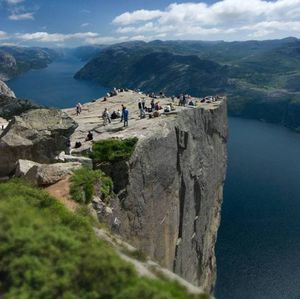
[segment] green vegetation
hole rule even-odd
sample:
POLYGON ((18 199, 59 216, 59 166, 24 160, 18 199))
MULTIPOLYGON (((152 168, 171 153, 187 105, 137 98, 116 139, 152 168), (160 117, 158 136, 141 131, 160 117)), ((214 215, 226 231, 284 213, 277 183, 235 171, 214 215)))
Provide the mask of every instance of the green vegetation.
POLYGON ((139 277, 131 265, 121 259, 109 245, 96 238, 90 222, 83 216, 69 212, 63 205, 43 191, 32 187, 18 180, 0 184, 0 294, 7 299, 39 299, 43 298, 54 299, 58 298, 65 299, 136 299, 140 298, 147 299, 167 299, 206 298, 201 296, 189 296, 183 288, 174 283, 161 280, 151 280, 139 277))
POLYGON ((118 161, 127 160, 131 157, 138 139, 134 137, 135 138, 121 139, 117 139, 115 138, 103 140, 96 142, 93 146, 92 156, 91 156, 94 161, 101 162, 108 162, 113 163, 118 161))
POLYGON ((107 199, 112 192, 113 186, 112 180, 101 171, 99 170, 91 170, 87 168, 83 167, 74 171, 74 173, 70 179, 71 183, 70 190, 71 197, 77 202, 86 204, 90 203, 97 188, 97 186, 101 186, 100 188, 101 196, 103 200, 107 199))
POLYGON ((129 250, 125 248, 123 248, 122 252, 128 256, 129 256, 137 260, 142 262, 146 262, 147 261, 147 257, 145 253, 141 250, 138 249, 134 250, 129 250))

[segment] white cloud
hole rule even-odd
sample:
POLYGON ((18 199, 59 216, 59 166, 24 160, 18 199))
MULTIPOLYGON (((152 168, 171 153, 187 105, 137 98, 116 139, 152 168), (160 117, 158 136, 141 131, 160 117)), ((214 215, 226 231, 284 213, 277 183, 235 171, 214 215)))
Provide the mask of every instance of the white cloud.
POLYGON ((158 18, 162 16, 163 12, 162 12, 158 10, 138 10, 131 13, 129 12, 124 13, 116 17, 113 21, 113 23, 121 25, 127 25, 139 22, 140 21, 147 21, 152 20, 158 18))
POLYGON ((8 34, 5 32, 0 30, 0 39, 4 39, 8 38, 8 34))
POLYGON ((246 1, 236 0, 222 0, 210 5, 203 2, 197 3, 175 3, 171 4, 163 10, 140 10, 124 13, 118 16, 113 20, 113 24, 119 26, 116 30, 117 33, 145 36, 145 40, 150 36, 161 34, 165 34, 168 39, 170 39, 181 36, 187 39, 220 39, 231 40, 235 39, 240 40, 254 37, 261 38, 276 38, 284 37, 288 35, 300 36, 299 24, 300 20, 300 0, 277 0, 273 1, 257 0, 246 1))
POLYGON ((70 40, 84 40, 90 38, 94 38, 98 37, 98 33, 88 32, 81 32, 69 34, 54 33, 42 32, 34 32, 36 33, 32 33, 18 34, 16 36, 17 38, 26 41, 34 41, 50 43, 53 42, 64 42, 70 40))
POLYGON ((87 22, 88 23, 83 23, 79 26, 83 27, 86 27, 91 25, 91 24, 87 22))
POLYGON ((6 0, 7 3, 11 5, 15 5, 23 2, 26 0, 6 0))
POLYGON ((24 13, 12 13, 9 17, 9 19, 14 21, 25 20, 34 20, 34 12, 28 12, 24 13))

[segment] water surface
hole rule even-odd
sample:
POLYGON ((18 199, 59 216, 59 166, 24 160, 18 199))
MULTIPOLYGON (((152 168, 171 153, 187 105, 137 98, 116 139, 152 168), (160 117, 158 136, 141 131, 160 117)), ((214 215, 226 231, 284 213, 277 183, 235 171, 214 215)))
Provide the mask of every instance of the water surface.
POLYGON ((218 274, 216 293, 217 299, 258 299, 262 298, 275 299, 300 299, 300 135, 282 127, 250 120, 230 119, 230 137, 228 149, 229 156, 228 171, 225 187, 221 226, 219 231, 216 252, 217 256, 218 274))
POLYGON ((66 58, 53 62, 47 68, 36 70, 32 70, 15 78, 5 83, 14 91, 17 97, 30 99, 37 103, 51 107, 65 108, 74 106, 79 101, 83 103, 102 96, 107 92, 107 89, 96 84, 86 81, 80 81, 73 78, 74 74, 85 64, 74 57, 66 57, 66 58))

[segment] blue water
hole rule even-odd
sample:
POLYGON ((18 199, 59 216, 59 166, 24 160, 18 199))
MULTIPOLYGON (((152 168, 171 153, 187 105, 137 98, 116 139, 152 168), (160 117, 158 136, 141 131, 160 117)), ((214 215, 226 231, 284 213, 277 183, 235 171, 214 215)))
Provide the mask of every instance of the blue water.
POLYGON ((74 75, 84 64, 75 57, 68 57, 54 62, 44 69, 32 70, 15 78, 5 83, 14 91, 17 97, 30 99, 39 104, 42 104, 49 107, 65 108, 75 106, 78 101, 83 103, 102 96, 107 92, 107 89, 103 87, 93 83, 85 81, 78 81, 73 78, 74 75))
MULTIPOLYGON (((216 297, 222 299, 300 299, 300 135, 281 127, 250 120, 230 119, 230 136, 228 148, 229 159, 227 176, 225 187, 221 226, 219 231, 216 251, 218 270, 216 297)), ((73 107, 77 101, 85 102, 101 96, 106 92, 106 88, 87 82, 73 80, 73 75, 83 64, 73 57, 52 63, 47 69, 31 71, 7 83, 15 91, 18 96, 32 99, 41 104, 59 107, 73 107)))
POLYGON ((217 299, 259 299, 263 298, 274 299, 300 299, 300 152, 300 135, 292 132, 282 127, 250 120, 230 119, 230 137, 228 149, 229 156, 228 171, 225 188, 221 225, 219 232, 216 251, 218 271, 216 294, 217 299))

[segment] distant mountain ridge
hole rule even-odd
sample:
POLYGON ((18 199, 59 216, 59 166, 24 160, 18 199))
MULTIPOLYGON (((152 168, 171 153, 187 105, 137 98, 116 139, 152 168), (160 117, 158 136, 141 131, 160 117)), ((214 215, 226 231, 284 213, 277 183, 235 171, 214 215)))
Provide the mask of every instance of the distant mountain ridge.
POLYGON ((130 42, 118 44, 102 49, 75 75, 75 79, 91 80, 105 86, 123 86, 133 88, 139 88, 145 91, 164 92, 170 95, 184 92, 199 96, 204 96, 209 94, 224 93, 229 96, 229 111, 230 115, 260 119, 270 122, 279 123, 300 131, 300 113, 298 119, 290 108, 300 105, 300 39, 290 37, 279 40, 234 42, 174 41, 130 42), (289 119, 293 114, 293 122, 289 119))
POLYGON ((60 54, 56 50, 45 48, 30 47, 4 46, 0 46, 0 80, 6 81, 32 69, 46 68, 48 65, 56 59, 60 57, 60 54))

